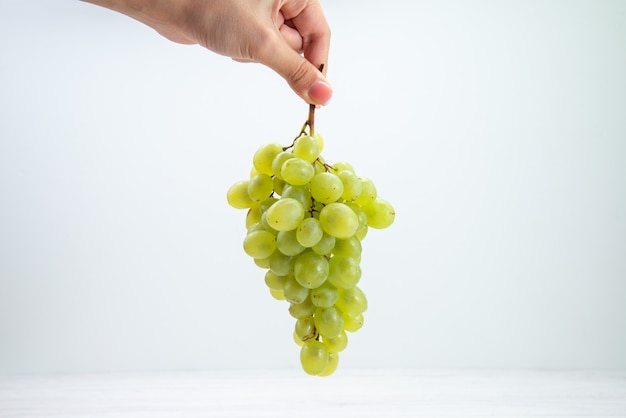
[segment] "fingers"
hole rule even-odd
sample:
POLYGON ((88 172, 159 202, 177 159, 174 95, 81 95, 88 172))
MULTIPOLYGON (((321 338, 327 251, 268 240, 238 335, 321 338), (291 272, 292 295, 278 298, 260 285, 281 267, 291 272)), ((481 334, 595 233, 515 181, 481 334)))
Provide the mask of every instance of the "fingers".
POLYGON ((323 105, 329 101, 332 95, 332 89, 323 74, 309 61, 293 49, 290 46, 283 38, 274 44, 275 48, 259 58, 259 62, 266 65, 274 70, 286 80, 294 92, 310 104, 323 105))
POLYGON ((280 40, 273 44, 276 48, 266 53, 261 62, 270 67, 283 76, 294 91, 309 104, 324 105, 329 101, 332 95, 332 89, 325 77, 327 67, 330 39, 330 30, 318 0, 300 1, 289 1, 284 2, 280 10, 279 25, 280 40), (324 64, 323 73, 319 71, 320 64, 324 64))

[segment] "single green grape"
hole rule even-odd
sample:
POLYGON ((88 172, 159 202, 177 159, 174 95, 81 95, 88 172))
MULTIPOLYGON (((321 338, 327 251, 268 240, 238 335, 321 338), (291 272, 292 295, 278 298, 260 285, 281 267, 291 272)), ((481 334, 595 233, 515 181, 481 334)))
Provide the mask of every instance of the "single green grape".
POLYGON ((280 251, 274 251, 270 257, 269 263, 269 267, 271 271, 278 275, 284 276, 289 274, 293 272, 295 261, 293 257, 284 254, 280 251))
POLYGON ((311 289, 318 287, 327 279, 329 272, 329 263, 326 257, 317 254, 310 250, 307 250, 297 256, 296 255, 294 268, 295 278, 302 286, 311 289))
POLYGON ((286 182, 275 175, 272 179, 274 193, 282 196, 283 191, 286 184, 286 182))
POLYGON ((346 333, 343 329, 338 336, 334 338, 328 338, 324 339, 324 343, 326 344, 329 351, 332 352, 338 353, 344 350, 347 346, 348 342, 348 338, 346 333))
POLYGON ((337 338, 344 328, 344 320, 342 312, 335 306, 332 306, 328 308, 317 308, 314 313, 314 321, 316 329, 323 338, 337 338))
POLYGON ((269 207, 266 212, 268 224, 274 229, 278 231, 288 231, 297 228, 304 217, 304 208, 300 202, 295 199, 289 198, 282 198, 269 207))
POLYGON ((259 206, 259 210, 261 213, 265 213, 269 207, 270 207, 279 200, 275 197, 270 197, 260 202, 259 206))
POLYGON ((252 206, 248 211, 246 215, 246 220, 245 222, 246 228, 250 228, 251 226, 255 224, 259 224, 261 221, 261 212, 259 208, 259 206, 252 206))
POLYGON ((323 151, 325 143, 323 137, 317 132, 313 135, 317 142, 319 151, 320 153, 323 151))
POLYGON ((265 174, 257 174, 248 181, 248 193, 251 199, 257 202, 262 201, 269 197, 273 191, 273 180, 269 175, 265 174))
POLYGON ((313 252, 319 255, 329 255, 333 249, 335 245, 336 241, 335 237, 324 232, 322 237, 318 243, 311 248, 313 252))
POLYGON ((306 300, 309 295, 309 289, 300 285, 295 279, 292 274, 285 283, 283 288, 284 296, 285 300, 292 304, 301 304, 306 300))
POLYGON ((281 173, 283 180, 292 185, 304 185, 310 182, 315 173, 313 165, 309 162, 300 158, 293 158, 285 161, 282 166, 281 173))
POLYGON ((359 219, 353 210, 343 203, 335 202, 327 205, 321 210, 319 218, 322 227, 325 232, 337 238, 348 238, 354 235, 358 228, 359 224, 359 219))
POLYGON ((296 319, 303 318, 310 316, 314 314, 317 308, 311 303, 310 298, 306 298, 302 303, 296 304, 291 304, 288 310, 291 316, 296 319))
POLYGON ((359 263, 355 258, 342 256, 333 256, 329 262, 329 266, 328 281, 336 287, 347 289, 354 287, 359 281, 361 277, 361 269, 359 263))
POLYGON ((313 217, 309 217, 304 219, 298 227, 296 231, 296 237, 298 241, 302 246, 307 247, 312 247, 320 242, 322 238, 324 233, 319 220, 313 217))
POLYGON ((320 155, 320 151, 317 139, 312 136, 308 135, 303 135, 296 140, 292 149, 293 154, 296 158, 300 158, 311 163, 317 159, 320 155))
POLYGON ((344 329, 349 332, 355 332, 359 330, 363 326, 364 322, 364 318, 362 314, 352 315, 344 314, 344 329))
POLYGON ((293 339, 296 344, 300 347, 304 346, 305 342, 301 339, 298 336, 294 330, 293 335, 293 339))
POLYGON ((270 289, 279 290, 283 291, 288 280, 290 276, 284 276, 278 275, 272 271, 268 270, 265 275, 265 283, 270 289))
POLYGON ((347 162, 343 161, 339 162, 337 162, 332 165, 333 168, 336 173, 346 170, 356 174, 355 170, 351 164, 347 162))
POLYGON ((274 174, 272 167, 272 163, 274 159, 279 153, 283 151, 283 147, 279 144, 273 143, 262 145, 256 152, 253 157, 253 164, 258 173, 266 174, 270 176, 274 174))
POLYGON ((342 196, 343 190, 343 184, 340 178, 336 175, 329 172, 323 172, 315 175, 312 179, 310 185, 311 196, 317 201, 326 204, 335 202, 342 196))
POLYGON ((275 177, 279 179, 284 181, 281 174, 281 170, 283 163, 289 159, 294 158, 294 156, 291 152, 286 151, 282 151, 274 157, 271 167, 275 177))
POLYGON ((368 226, 377 229, 383 229, 389 227, 393 222, 395 218, 395 211, 392 205, 384 199, 379 197, 362 208, 367 217, 368 226))
POLYGON ((301 348, 300 359, 303 370, 310 375, 318 375, 324 372, 328 366, 329 358, 328 348, 321 342, 316 340, 312 340, 305 343, 305 345, 301 348))
POLYGON ((279 251, 285 255, 290 256, 295 256, 301 253, 306 249, 298 242, 295 229, 290 231, 281 231, 277 233, 276 240, 276 244, 279 251))
POLYGON ((360 177, 361 184, 362 188, 361 193, 355 201, 358 205, 364 206, 374 201, 377 196, 377 191, 375 186, 373 182, 369 179, 364 177, 360 177))
POLYGON ((283 189, 282 198, 292 198, 299 201, 305 208, 309 207, 311 204, 311 194, 308 186, 297 186, 286 184, 283 189))
POLYGON ((315 327, 314 320, 313 316, 309 316, 305 317, 296 319, 295 327, 294 331, 299 340, 305 342, 316 338, 318 334, 315 327))
POLYGON ((351 257, 358 260, 360 258, 362 251, 362 245, 360 240, 354 236, 346 239, 337 239, 333 251, 333 256, 340 256, 351 257))
POLYGON ((255 264, 256 265, 260 268, 265 269, 269 269, 269 257, 265 257, 267 258, 254 258, 253 260, 255 264))
POLYGON ((349 289, 339 289, 339 296, 335 305, 340 308, 343 313, 348 315, 355 316, 361 314, 367 310, 368 306, 367 298, 360 288, 356 286, 349 289))
POLYGON ((353 171, 346 170, 341 170, 337 175, 340 179, 343 185, 343 191, 341 197, 344 201, 348 202, 355 201, 360 195, 362 191, 362 184, 360 180, 353 171))
POLYGON ((328 308, 332 306, 337 302, 339 294, 338 289, 327 281, 315 288, 310 290, 310 297, 312 302, 315 306, 324 308, 328 308))
POLYGON ((246 209, 250 208, 255 205, 256 202, 252 199, 248 193, 248 188, 249 180, 243 180, 235 183, 228 189, 227 194, 227 201, 230 206, 237 209, 246 209))
POLYGON ((284 295, 282 290, 272 289, 270 287, 269 291, 272 297, 277 300, 281 301, 284 300, 284 295))
POLYGON ((258 259, 263 259, 268 257, 273 253, 276 248, 276 238, 272 233, 262 230, 256 230, 246 235, 243 244, 244 251, 251 257, 258 259))
POLYGON ((324 377, 332 375, 336 370, 338 366, 339 358, 339 357, 338 353, 329 351, 328 354, 328 363, 326 367, 322 372, 317 375, 323 377, 324 377))

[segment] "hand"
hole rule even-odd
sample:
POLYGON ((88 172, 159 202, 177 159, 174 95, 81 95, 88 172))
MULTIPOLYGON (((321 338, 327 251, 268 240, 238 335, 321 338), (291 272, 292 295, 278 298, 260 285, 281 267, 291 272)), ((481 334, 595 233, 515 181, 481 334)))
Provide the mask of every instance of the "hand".
POLYGON ((101 0, 84 0, 122 13, 141 21, 172 41, 185 44, 199 44, 215 52, 241 62, 258 62, 271 68, 283 77, 297 94, 308 103, 322 105, 328 102, 332 95, 332 90, 325 77, 329 51, 330 31, 318 0, 101 0), (323 73, 319 71, 320 64, 325 64, 323 73))

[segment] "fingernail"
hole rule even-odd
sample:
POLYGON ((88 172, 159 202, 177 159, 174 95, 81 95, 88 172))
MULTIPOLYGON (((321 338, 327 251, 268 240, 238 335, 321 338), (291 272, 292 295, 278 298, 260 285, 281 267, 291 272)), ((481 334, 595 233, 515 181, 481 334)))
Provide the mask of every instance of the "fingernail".
POLYGON ((322 81, 318 80, 310 88, 308 94, 309 96, 316 104, 327 105, 332 97, 333 91, 329 84, 322 81))

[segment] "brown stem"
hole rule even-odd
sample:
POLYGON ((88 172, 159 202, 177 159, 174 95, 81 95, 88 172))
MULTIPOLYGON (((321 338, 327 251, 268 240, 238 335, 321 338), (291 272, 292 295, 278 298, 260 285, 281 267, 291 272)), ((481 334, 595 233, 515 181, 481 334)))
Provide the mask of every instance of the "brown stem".
MULTIPOLYGON (((308 119, 306 123, 309 127, 309 135, 313 136, 315 132, 314 130, 315 114, 315 110, 317 106, 313 104, 310 104, 309 107, 308 119)), ((324 67, 324 64, 322 63, 319 68, 319 71, 322 72, 324 67)))

